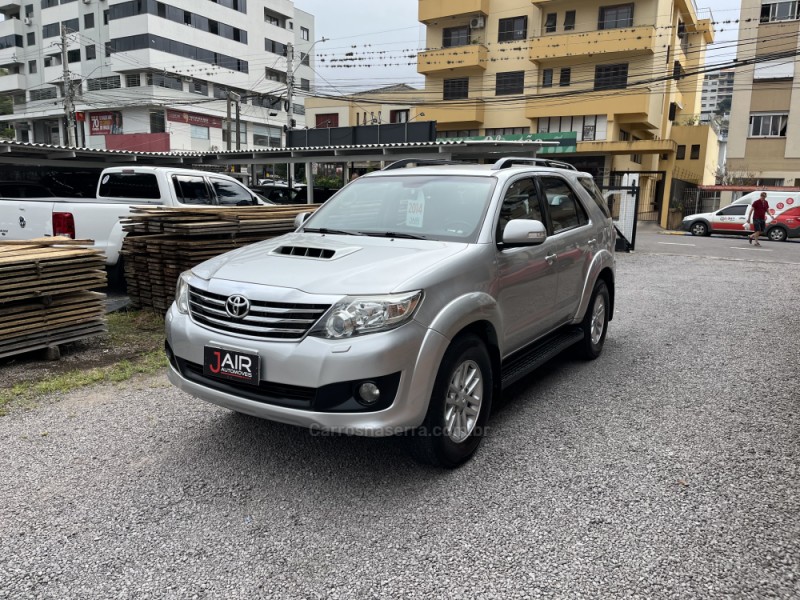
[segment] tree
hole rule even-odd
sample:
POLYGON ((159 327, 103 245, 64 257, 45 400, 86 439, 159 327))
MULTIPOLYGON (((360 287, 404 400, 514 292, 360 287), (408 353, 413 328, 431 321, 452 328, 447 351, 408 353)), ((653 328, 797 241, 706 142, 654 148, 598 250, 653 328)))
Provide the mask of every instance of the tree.
POLYGON ((729 170, 726 166, 717 168, 715 175, 716 185, 753 186, 757 184, 759 172, 751 171, 746 167, 740 170, 729 170))
POLYGON ((731 98, 724 98, 718 102, 717 108, 715 112, 718 115, 723 115, 730 112, 731 106, 731 98))

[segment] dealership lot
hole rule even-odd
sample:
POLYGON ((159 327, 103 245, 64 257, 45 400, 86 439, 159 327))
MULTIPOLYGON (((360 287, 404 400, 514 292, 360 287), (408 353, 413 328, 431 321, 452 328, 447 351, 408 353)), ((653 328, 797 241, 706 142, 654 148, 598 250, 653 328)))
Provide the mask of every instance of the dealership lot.
POLYGON ((602 357, 590 364, 561 356, 507 394, 489 422, 488 437, 473 460, 454 472, 420 467, 407 457, 399 440, 321 436, 299 429, 239 416, 194 399, 169 386, 164 375, 110 388, 91 388, 0 419, 0 529, 0 598, 128 597, 223 598, 284 597, 485 597, 514 598, 639 597, 643 598, 796 597, 800 591, 800 411, 796 402, 799 376, 798 243, 782 243, 780 255, 719 249, 743 244, 742 240, 653 235, 642 231, 635 254, 618 256, 617 308, 602 357), (660 242, 713 243, 709 246, 673 247, 660 242))

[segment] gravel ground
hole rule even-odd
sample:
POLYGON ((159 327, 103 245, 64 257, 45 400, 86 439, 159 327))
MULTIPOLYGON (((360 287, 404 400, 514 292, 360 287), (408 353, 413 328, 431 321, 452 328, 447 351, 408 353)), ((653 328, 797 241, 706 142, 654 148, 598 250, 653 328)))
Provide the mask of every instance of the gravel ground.
POLYGON ((589 364, 561 357, 509 392, 490 422, 490 432, 476 458, 459 470, 449 472, 420 467, 407 458, 399 441, 326 436, 237 415, 191 398, 173 388, 160 376, 60 397, 35 409, 0 418, 0 598, 447 598, 800 598, 800 515, 798 370, 798 278, 783 265, 638 254, 618 256, 618 308, 602 358, 589 364), (775 319, 757 343, 750 340, 756 320, 767 326, 766 314, 775 319))

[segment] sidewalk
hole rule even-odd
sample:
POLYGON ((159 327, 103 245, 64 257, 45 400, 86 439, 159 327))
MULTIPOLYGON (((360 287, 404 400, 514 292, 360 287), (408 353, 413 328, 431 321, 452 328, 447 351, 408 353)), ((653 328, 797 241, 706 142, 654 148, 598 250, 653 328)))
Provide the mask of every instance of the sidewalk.
POLYGON ((656 233, 666 235, 675 235, 682 236, 691 235, 689 232, 677 230, 669 230, 663 229, 656 221, 639 221, 637 224, 637 232, 656 233))

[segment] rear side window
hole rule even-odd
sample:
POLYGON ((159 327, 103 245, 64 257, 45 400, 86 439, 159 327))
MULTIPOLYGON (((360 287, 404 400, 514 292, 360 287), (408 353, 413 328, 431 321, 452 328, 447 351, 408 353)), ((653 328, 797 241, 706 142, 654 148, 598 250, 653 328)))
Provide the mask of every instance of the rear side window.
POLYGON ((100 197, 117 198, 150 199, 160 199, 160 193, 156 176, 152 173, 108 173, 101 178, 99 189, 99 193, 100 197))
POLYGON ((252 196, 247 189, 235 182, 225 180, 216 178, 210 178, 213 187, 220 205, 253 205, 253 200, 252 196))
POLYGON ((183 204, 202 205, 208 205, 212 204, 212 198, 209 190, 203 177, 182 175, 173 175, 172 182, 177 200, 183 204))
POLYGON ((556 177, 541 177, 540 181, 545 195, 547 208, 552 224, 554 234, 584 225, 588 223, 588 217, 583 206, 578 199, 575 193, 566 181, 556 177))
POLYGON ((577 179, 581 185, 589 194, 607 218, 612 216, 607 203, 601 192, 595 183, 593 179, 586 177, 581 177, 577 179))

